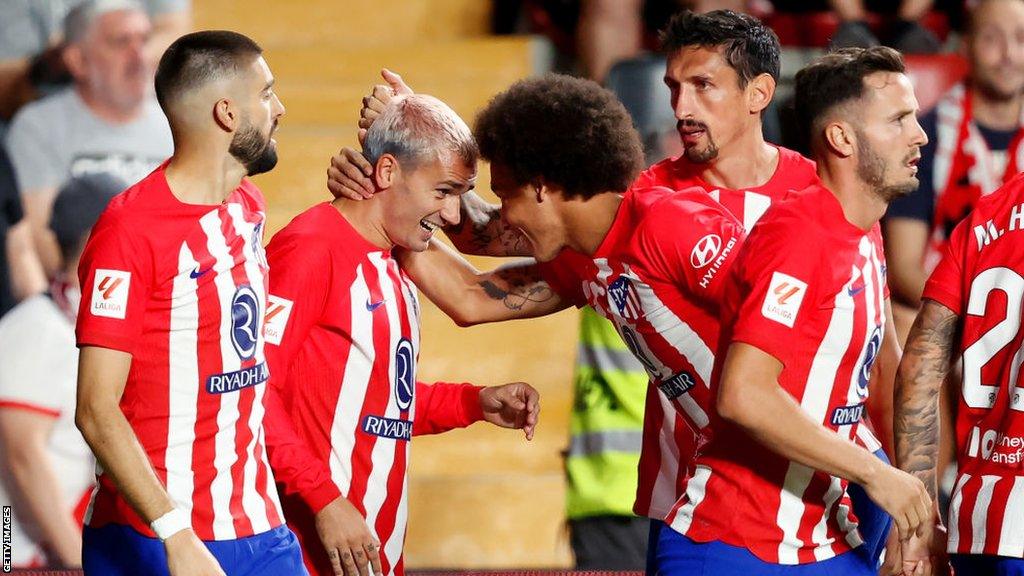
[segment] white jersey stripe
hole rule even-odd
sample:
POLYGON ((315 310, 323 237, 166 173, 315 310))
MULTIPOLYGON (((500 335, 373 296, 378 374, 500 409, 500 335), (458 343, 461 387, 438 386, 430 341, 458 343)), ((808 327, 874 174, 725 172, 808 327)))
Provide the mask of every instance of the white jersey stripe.
POLYGON ((666 517, 677 500, 677 487, 679 471, 681 466, 679 448, 676 441, 675 428, 677 421, 673 402, 660 392, 655 395, 661 405, 663 414, 658 442, 661 457, 659 470, 656 478, 649 508, 649 516, 655 518, 662 518, 666 517))
POLYGON ((757 193, 748 191, 744 193, 744 203, 743 224, 745 229, 749 232, 770 206, 772 201, 770 197, 757 193))
POLYGON ((179 252, 178 274, 173 280, 172 299, 176 304, 171 310, 169 332, 169 366, 168 407, 169 413, 167 447, 165 451, 165 466, 167 470, 166 489, 174 504, 191 519, 194 490, 194 474, 192 463, 198 400, 201 387, 197 354, 199 315, 197 281, 191 278, 191 273, 199 264, 184 241, 179 252))
MULTIPOLYGON (((367 480, 366 491, 363 502, 365 508, 367 525, 376 533, 375 527, 382 508, 388 495, 388 481, 396 456, 396 451, 407 447, 408 443, 385 438, 378 438, 374 444, 371 454, 372 468, 367 480)), ((386 410, 383 416, 390 419, 399 419, 400 413, 393 387, 396 380, 396 368, 395 353, 402 335, 395 288, 388 273, 388 264, 394 261, 385 261, 380 253, 369 253, 368 258, 376 270, 390 329, 388 348, 385 352, 388 356, 388 381, 390 385, 386 410)), ((400 538, 393 532, 389 539, 382 543, 391 565, 396 565, 400 554, 401 546, 396 549, 392 541, 400 538), (389 550, 395 553, 394 557, 388 554, 389 550)), ((411 380, 415 382, 415 368, 411 380)))
POLYGON ((845 535, 845 539, 847 543, 851 548, 855 548, 863 544, 864 542, 858 530, 858 523, 853 521, 850 515, 851 510, 849 506, 842 502, 837 506, 835 516, 838 527, 845 535))
POLYGON ((1024 476, 1016 476, 1008 498, 1006 507, 1004 511, 997 555, 1018 558, 1024 557, 1024 476))
POLYGON ((989 510, 995 486, 1002 477, 990 475, 985 475, 981 477, 981 486, 976 498, 972 515, 972 531, 971 554, 979 554, 983 552, 985 541, 987 537, 987 523, 989 510))
MULTIPOLYGON (((231 467, 237 459, 235 433, 235 423, 239 417, 238 401, 240 396, 236 392, 216 395, 221 407, 217 412, 217 430, 214 443, 215 453, 213 464, 217 473, 211 485, 211 493, 214 511, 213 531, 216 540, 235 539, 234 519, 230 509, 230 504, 234 486, 231 467)), ((207 236, 207 249, 214 258, 214 281, 222 309, 228 313, 221 315, 220 338, 222 372, 232 372, 241 369, 241 360, 232 343, 232 302, 237 289, 231 272, 234 262, 221 228, 222 222, 216 210, 200 218, 200 223, 207 236)))
POLYGON ((821 518, 812 531, 812 536, 811 541, 818 546, 814 552, 816 560, 825 560, 834 554, 827 554, 823 553, 831 549, 825 547, 831 544, 828 538, 828 528, 827 524, 833 507, 839 499, 845 492, 842 485, 842 481, 836 477, 831 477, 829 486, 824 498, 824 512, 821 518))
MULTIPOLYGON (((255 450, 259 434, 255 433, 244 449, 247 455, 243 471, 242 496, 242 507, 252 524, 254 533, 261 533, 270 529, 270 517, 265 503, 256 486, 256 479, 258 463, 255 450)), ((240 205, 230 204, 228 209, 236 234, 245 240, 243 250, 245 257, 245 272, 250 285, 257 288, 265 286, 264 276, 258 264, 265 259, 255 254, 253 244, 256 224, 246 222, 240 205)), ((261 431, 264 414, 263 399, 268 383, 253 387, 254 398, 248 421, 249 430, 261 431)), ((267 308, 265 290, 257 289, 256 293, 261 319, 267 308)), ((255 357, 257 363, 265 362, 264 340, 259 338, 255 357)), ((272 489, 269 493, 271 499, 279 509, 277 491, 272 489)), ((266 460, 266 451, 262 454, 269 477, 274 476, 266 460)))
POLYGON ((780 499, 776 521, 783 534, 778 547, 779 564, 797 564, 799 560, 797 552, 803 545, 803 541, 799 537, 799 531, 802 518, 806 508, 803 502, 803 495, 813 475, 814 470, 806 466, 791 461, 789 465, 782 489, 779 494, 780 499))
POLYGON ((692 522, 696 508, 702 503, 706 494, 707 485, 710 480, 712 475, 712 471, 709 467, 703 466, 697 466, 692 477, 687 481, 685 496, 687 500, 686 504, 680 508, 672 522, 671 528, 684 535, 688 531, 692 522))
POLYGON ((959 529, 960 511, 963 501, 963 489, 967 482, 970 480, 971 476, 967 474, 962 474, 959 479, 953 490, 949 506, 948 539, 947 551, 951 553, 956 553, 959 546, 960 534, 959 529))
POLYGON ((351 321, 351 337, 352 341, 331 429, 331 453, 330 466, 332 478, 342 493, 348 496, 352 479, 352 458, 359 420, 368 385, 375 354, 373 343, 373 313, 365 307, 370 295, 362 264, 356 268, 356 278, 350 289, 351 321))

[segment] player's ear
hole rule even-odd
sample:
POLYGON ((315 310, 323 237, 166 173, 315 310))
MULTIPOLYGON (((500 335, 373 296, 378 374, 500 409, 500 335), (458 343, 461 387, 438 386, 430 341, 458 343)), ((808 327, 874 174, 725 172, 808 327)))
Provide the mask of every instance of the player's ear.
POLYGON ((239 128, 239 116, 238 111, 231 99, 223 98, 216 101, 214 105, 213 114, 214 119, 218 126, 228 132, 233 132, 239 128))
POLYGON ((378 160, 375 165, 373 174, 374 182, 378 190, 384 190, 393 186, 400 172, 400 167, 396 158, 390 154, 383 154, 378 160))
POLYGON ((64 63, 73 78, 80 78, 86 75, 86 69, 83 52, 80 46, 74 44, 66 47, 61 54, 64 63))
POLYGON ((855 132, 850 124, 844 121, 835 120, 825 125, 824 130, 824 137, 825 143, 831 151, 842 158, 846 158, 852 156, 856 149, 857 144, 855 132))
POLYGON ((746 89, 748 110, 752 114, 759 114, 770 105, 776 89, 776 82, 768 73, 762 73, 751 80, 748 84, 746 89))

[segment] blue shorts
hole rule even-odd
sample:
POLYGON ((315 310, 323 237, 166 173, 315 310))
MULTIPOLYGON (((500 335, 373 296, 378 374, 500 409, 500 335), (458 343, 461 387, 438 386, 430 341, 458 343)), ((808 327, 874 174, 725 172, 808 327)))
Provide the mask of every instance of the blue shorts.
MULTIPOLYGON (((859 521, 858 529, 865 545, 856 547, 855 552, 873 567, 877 568, 881 565, 882 557, 892 523, 892 518, 868 496, 860 485, 849 483, 848 488, 848 494, 851 499, 854 511, 859 521)), ((875 456, 885 463, 890 465, 890 461, 884 451, 880 449, 874 452, 875 456)))
POLYGON ((793 565, 779 565, 766 562, 758 558, 746 549, 716 541, 704 543, 696 542, 666 526, 660 532, 657 553, 658 575, 667 576, 877 576, 877 571, 871 568, 853 551, 847 552, 826 560, 809 564, 793 565))
POLYGON ((985 555, 951 554, 950 559, 957 576, 1024 576, 1024 559, 985 555))
POLYGON ((662 529, 666 527, 665 523, 660 520, 650 519, 650 523, 645 573, 648 576, 657 576, 659 572, 658 569, 657 557, 658 543, 662 529))
MULTIPOLYGON (((83 566, 85 574, 101 576, 134 576, 142 574, 165 576, 169 575, 165 549, 161 540, 146 537, 129 526, 117 524, 109 524, 99 528, 85 527, 83 531, 83 566)), ((295 575, 308 576, 296 537, 287 527, 283 525, 268 531, 237 540, 209 541, 204 543, 228 576, 262 576, 295 575)))

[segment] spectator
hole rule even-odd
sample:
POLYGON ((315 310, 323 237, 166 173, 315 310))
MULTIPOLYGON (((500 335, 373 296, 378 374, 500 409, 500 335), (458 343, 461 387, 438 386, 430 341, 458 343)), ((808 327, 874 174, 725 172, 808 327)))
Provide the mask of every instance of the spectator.
POLYGON ((842 22, 831 40, 831 48, 854 47, 867 47, 879 45, 879 40, 867 23, 869 12, 877 12, 894 17, 890 22, 884 39, 886 44, 904 53, 937 53, 941 46, 937 37, 921 24, 921 20, 932 10, 935 0, 864 0, 773 0, 773 4, 776 10, 787 12, 821 11, 830 9, 834 11, 842 22))
POLYGON ((0 318, 18 301, 45 289, 45 278, 31 245, 31 238, 27 223, 23 219, 23 213, 13 170, 5 150, 0 145, 0 318))
POLYGON ((46 225, 54 192, 69 177, 96 172, 111 173, 129 182, 138 181, 172 153, 171 131, 151 94, 153 72, 142 52, 152 29, 148 18, 135 0, 89 0, 72 9, 65 20, 66 47, 62 54, 74 80, 74 87, 27 106, 16 116, 7 136, 7 148, 17 175, 26 217, 32 231, 33 243, 47 272, 55 274, 59 258, 57 246, 46 225))
POLYGON ((81 524, 87 498, 91 491, 93 459, 74 423, 78 352, 75 344, 74 325, 80 295, 77 272, 79 256, 92 227, 109 200, 126 186, 123 182, 107 174, 93 174, 70 180, 57 197, 50 225, 61 247, 62 272, 48 294, 39 294, 20 303, 0 322, 0 468, 5 483, 0 488, 0 502, 14 507, 12 552, 14 567, 81 566, 81 524))
MULTIPOLYGON (((50 89, 71 81, 62 60, 61 25, 68 12, 83 0, 4 0, 4 17, 0 22, 0 120, 10 119, 19 107, 50 89)), ((171 42, 191 28, 191 0, 142 0, 154 26, 153 35, 146 50, 147 58, 154 66, 162 53, 171 42)))
POLYGON ((928 275, 934 267, 953 228, 972 209, 979 198, 994 191, 1024 167, 1024 149, 1020 146, 1024 98, 1024 4, 1017 0, 982 0, 972 13, 965 41, 965 52, 970 64, 969 78, 946 93, 935 108, 923 117, 921 123, 930 141, 923 149, 919 167, 921 187, 914 193, 891 204, 885 224, 891 287, 894 300, 916 309, 928 275))

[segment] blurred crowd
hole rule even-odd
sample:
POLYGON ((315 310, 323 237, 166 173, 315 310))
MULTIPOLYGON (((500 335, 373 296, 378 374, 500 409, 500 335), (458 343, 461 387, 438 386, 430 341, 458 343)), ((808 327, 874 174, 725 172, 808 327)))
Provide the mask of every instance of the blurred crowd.
MULTIPOLYGON (((0 476, 0 503, 15 505, 14 566, 80 566, 81 520, 93 480, 93 460, 74 423, 77 356, 73 329, 79 301, 77 261, 93 224, 111 197, 150 172, 172 153, 172 134, 152 92, 155 63, 172 40, 192 29, 191 0, 6 0, 0 8, 0 476)), ((662 83, 664 60, 651 54, 657 43, 657 31, 677 9, 744 11, 777 26, 785 50, 795 55, 831 47, 889 45, 906 54, 928 55, 922 60, 908 60, 911 74, 939 62, 944 77, 917 88, 936 93, 921 120, 930 142, 922 151, 919 191, 894 203, 884 222, 890 286, 902 337, 917 311, 926 280, 953 228, 978 201, 1024 167, 1020 144, 1024 119, 1024 10, 1010 2, 911 0, 876 2, 869 0, 494 0, 495 33, 540 33, 548 36, 561 55, 561 68, 605 84, 626 104, 645 143, 649 164, 681 151, 667 88, 662 83), (829 27, 827 42, 819 46, 791 32, 793 21, 815 18, 829 27)), ((581 320, 571 444, 567 452, 568 514, 579 568, 592 569, 642 568, 648 523, 631 516, 647 376, 606 321, 585 310, 581 320), (585 440, 606 431, 610 420, 627 443, 614 446, 620 454, 635 448, 635 459, 614 459, 616 469, 594 469, 612 465, 595 458, 585 440), (603 518, 621 528, 622 548, 610 559, 585 538, 603 518), (594 478, 632 478, 632 482, 608 484, 594 478)), ((785 93, 764 116, 767 140, 799 150, 801 145, 787 140, 785 93)), ((950 476, 954 452, 952 438, 944 439, 945 467, 950 476)), ((945 399, 947 422, 954 402, 945 399)))

